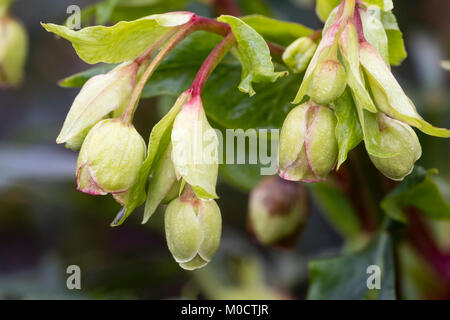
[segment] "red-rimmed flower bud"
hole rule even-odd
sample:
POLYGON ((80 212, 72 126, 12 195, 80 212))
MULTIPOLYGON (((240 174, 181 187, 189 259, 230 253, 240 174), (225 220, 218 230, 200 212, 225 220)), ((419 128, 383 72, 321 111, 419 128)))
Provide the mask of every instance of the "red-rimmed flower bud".
POLYGON ((280 134, 279 151, 279 175, 284 179, 294 181, 316 182, 322 180, 326 177, 336 164, 338 153, 338 147, 335 135, 336 119, 333 110, 327 107, 316 105, 310 101, 291 110, 285 120, 280 134))
POLYGON ((104 195, 108 193, 114 194, 116 199, 120 202, 126 202, 127 196, 126 192, 132 187, 136 180, 141 165, 145 158, 146 148, 145 142, 132 125, 124 124, 118 119, 108 119, 100 122, 91 129, 82 146, 80 152, 77 165, 77 189, 83 192, 95 195, 104 195))

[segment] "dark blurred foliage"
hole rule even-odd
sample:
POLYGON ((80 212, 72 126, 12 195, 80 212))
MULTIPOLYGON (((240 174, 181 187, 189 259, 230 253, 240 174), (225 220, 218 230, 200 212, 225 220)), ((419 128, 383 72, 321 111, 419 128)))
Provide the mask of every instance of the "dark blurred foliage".
MULTIPOLYGON (((142 209, 136 211, 121 228, 108 227, 120 207, 109 197, 95 197, 77 192, 75 188, 75 174, 76 154, 55 144, 55 139, 78 89, 62 89, 56 84, 59 79, 87 68, 67 41, 58 41, 39 26, 40 21, 61 23, 67 18, 66 9, 71 3, 83 7, 95 1, 57 0, 26 1, 17 0, 11 11, 25 23, 30 36, 30 51, 26 71, 26 81, 21 89, 0 90, 0 298, 93 298, 97 299, 118 298, 303 298, 308 285, 307 262, 310 258, 336 252, 341 248, 342 240, 313 204, 313 213, 295 248, 289 251, 261 247, 246 231, 247 196, 219 181, 218 193, 222 196, 219 201, 224 221, 224 232, 221 247, 213 262, 203 270, 192 272, 182 271, 173 260, 166 246, 163 230, 163 211, 159 210, 147 225, 141 225, 142 209), (69 291, 66 287, 66 267, 73 264, 80 266, 82 273, 82 290, 69 291)), ((438 0, 397 0, 395 12, 405 36, 409 57, 402 66, 393 70, 426 119, 436 125, 450 127, 449 75, 439 67, 439 61, 450 57, 449 24, 450 1, 438 0)), ((314 14, 314 1, 300 0, 270 0, 264 10, 278 18, 300 22, 310 27, 319 28, 321 24, 314 14)), ((447 140, 420 135, 424 154, 419 164, 427 168, 439 168, 442 178, 449 180, 449 144, 447 140)), ((138 129, 146 138, 159 117, 156 111, 157 99, 143 101, 135 118, 138 129)), ((440 224, 438 228, 445 237, 441 245, 450 248, 448 224, 440 224)), ((212 14, 207 6, 195 4, 191 7, 203 14, 212 14)), ((419 268, 419 261, 409 254, 410 268, 419 268)), ((407 297, 423 297, 411 288, 407 297)), ((428 288, 433 288, 433 281, 429 280, 428 288)))

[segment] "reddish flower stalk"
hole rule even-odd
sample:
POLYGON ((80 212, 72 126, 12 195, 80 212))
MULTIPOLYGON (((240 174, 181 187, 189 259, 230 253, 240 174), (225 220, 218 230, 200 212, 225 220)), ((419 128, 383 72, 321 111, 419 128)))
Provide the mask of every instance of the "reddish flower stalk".
POLYGON ((204 62, 202 66, 197 74, 191 87, 192 93, 192 97, 194 98, 201 95, 202 92, 207 80, 213 71, 230 49, 235 45, 236 41, 235 37, 232 32, 229 32, 227 36, 220 42, 210 54, 204 62))

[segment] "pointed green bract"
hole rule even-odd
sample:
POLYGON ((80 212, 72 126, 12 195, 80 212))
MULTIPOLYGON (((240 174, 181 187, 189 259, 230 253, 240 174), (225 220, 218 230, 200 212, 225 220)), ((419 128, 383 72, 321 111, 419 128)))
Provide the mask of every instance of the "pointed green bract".
POLYGON ((355 148, 363 139, 362 130, 358 118, 357 112, 350 92, 347 89, 342 96, 334 102, 334 106, 335 114, 337 119, 337 123, 335 131, 339 149, 337 169, 346 161, 348 152, 355 148))
POLYGON ((286 75, 286 72, 274 72, 274 67, 270 53, 270 51, 264 38, 260 35, 252 28, 240 19, 232 16, 222 16, 217 19, 228 24, 229 24, 236 38, 237 44, 237 49, 242 65, 242 80, 239 86, 240 91, 247 93, 251 96, 256 93, 253 88, 252 83, 270 82, 274 82, 280 77, 286 75))
MULTIPOLYGON (((403 35, 398 25, 395 15, 390 11, 385 11, 381 10, 376 7, 371 7, 367 10, 367 14, 371 16, 379 22, 373 22, 377 24, 378 33, 383 37, 382 34, 383 31, 379 30, 380 22, 386 35, 388 55, 389 59, 388 62, 393 65, 400 65, 402 61, 406 59, 407 55, 403 38, 403 35)), ((374 43, 368 34, 364 31, 367 40, 379 50, 379 49, 374 43)), ((380 53, 385 60, 385 53, 380 51, 380 53)), ((363 22, 364 24, 364 14, 362 14, 363 22)), ((362 11, 364 12, 366 10, 359 10, 362 11)))
POLYGON ((219 141, 216 133, 207 120, 201 101, 199 97, 194 97, 191 101, 186 104, 177 116, 173 125, 172 135, 171 139, 173 148, 172 153, 172 158, 178 178, 182 177, 192 188, 198 197, 202 199, 213 199, 218 197, 215 190, 218 173, 218 153, 219 141))
POLYGON ((75 99, 66 118, 62 129, 56 141, 58 143, 66 143, 73 149, 77 149, 80 147, 84 137, 87 133, 86 130, 105 117, 111 112, 117 109, 128 102, 135 84, 137 75, 138 65, 132 62, 127 62, 122 64, 106 74, 94 76, 87 81, 75 99))
POLYGON ((380 10, 372 11, 361 9, 359 11, 361 18, 364 32, 364 36, 369 43, 377 50, 387 65, 389 66, 389 53, 388 38, 383 24, 376 15, 377 13, 380 14, 380 10))
MULTIPOLYGON (((169 145, 163 157, 161 157, 159 161, 156 165, 154 170, 148 187, 147 194, 147 199, 145 205, 144 218, 142 223, 146 223, 150 218, 156 210, 159 205, 166 197, 174 186, 177 185, 177 181, 175 169, 173 164, 171 158, 172 147, 169 145)), ((178 191, 176 193, 178 196, 178 191)))
POLYGON ((361 76, 361 72, 359 58, 359 45, 358 38, 355 27, 352 23, 348 22, 343 30, 339 40, 339 45, 341 53, 342 54, 347 73, 347 78, 348 84, 351 89, 354 96, 360 106, 371 112, 378 112, 365 86, 363 78, 361 76))
POLYGON ((70 41, 81 59, 88 63, 92 64, 100 62, 111 63, 117 63, 129 60, 133 60, 146 50, 151 44, 158 44, 173 33, 179 27, 187 23, 193 17, 193 13, 169 13, 163 14, 153 15, 129 22, 120 22, 115 25, 110 27, 96 26, 84 28, 78 31, 75 31, 63 26, 52 24, 41 24, 47 31, 52 32, 70 41))
POLYGON ((369 42, 362 42, 360 45, 360 60, 368 75, 373 95, 378 108, 385 113, 390 116, 417 128, 427 134, 440 137, 450 137, 450 130, 442 128, 438 128, 434 127, 423 119, 417 112, 415 107, 411 100, 407 97, 403 90, 381 57, 369 42))

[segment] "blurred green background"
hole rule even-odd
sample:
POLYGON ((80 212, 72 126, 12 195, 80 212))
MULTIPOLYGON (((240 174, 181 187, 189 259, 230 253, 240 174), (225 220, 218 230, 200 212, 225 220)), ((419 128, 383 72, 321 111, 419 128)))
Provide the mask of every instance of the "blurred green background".
MULTIPOLYGON (((112 228, 108 226, 120 208, 110 197, 95 197, 77 192, 75 188, 76 154, 55 144, 55 139, 78 89, 66 89, 56 86, 58 80, 88 67, 76 55, 68 41, 58 41, 40 27, 40 21, 62 23, 67 17, 66 8, 74 3, 82 8, 96 1, 44 0, 35 1, 17 0, 12 9, 13 14, 25 23, 30 36, 30 50, 26 71, 26 81, 20 89, 0 90, 0 298, 99 299, 232 298, 304 298, 308 285, 307 262, 313 258, 335 254, 341 250, 343 240, 313 202, 312 216, 293 249, 285 250, 261 247, 246 230, 247 195, 234 189, 220 179, 218 187, 224 226, 221 246, 213 262, 200 271, 188 272, 179 268, 168 251, 163 232, 163 213, 161 209, 146 225, 141 225, 142 209, 137 210, 121 227, 112 228), (66 268, 70 265, 81 266, 82 290, 67 290, 66 285, 66 268)), ((415 102, 424 118, 436 125, 450 127, 450 99, 449 86, 450 74, 439 66, 441 60, 450 59, 450 1, 434 0, 396 0, 394 11, 404 34, 409 56, 402 66, 392 69, 404 88, 415 102)), ((314 12, 314 0, 279 0, 263 1, 239 1, 245 14, 260 13, 291 21, 296 21, 316 29, 322 27, 314 12)), ((421 276, 402 277, 402 298, 434 298, 446 290, 419 256, 408 250, 403 256, 408 274, 414 275, 420 269, 421 276)), ((450 181, 449 141, 420 135, 424 152, 419 164, 426 168, 438 168, 442 179, 450 181)), ((156 99, 142 101, 136 118, 136 126, 145 138, 159 118, 156 99)), ((450 223, 439 222, 432 225, 442 248, 450 254, 450 223)), ((215 15, 208 5, 195 2, 188 5, 188 9, 203 15, 215 15)), ((154 12, 138 12, 143 16, 154 12)))

